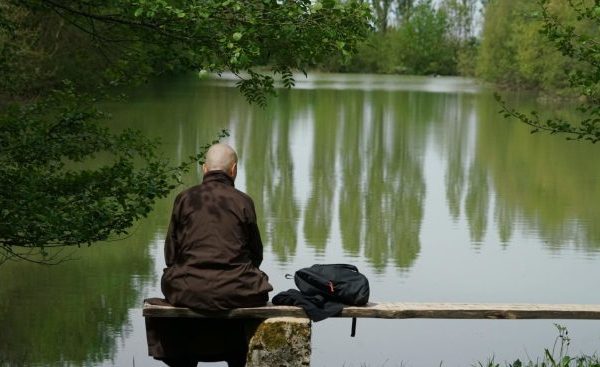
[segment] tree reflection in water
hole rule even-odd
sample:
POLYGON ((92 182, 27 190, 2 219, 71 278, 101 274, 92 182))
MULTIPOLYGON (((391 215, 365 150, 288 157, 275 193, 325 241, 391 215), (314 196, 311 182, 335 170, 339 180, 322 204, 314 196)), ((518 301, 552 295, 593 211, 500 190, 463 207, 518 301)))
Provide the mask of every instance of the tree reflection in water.
MULTIPOLYGON (((56 266, 44 266, 28 263, 6 263, 0 267, 0 323, 2 327, 0 334, 0 365, 17 366, 41 365, 46 366, 88 365, 112 359, 117 348, 117 340, 125 338, 131 328, 128 312, 131 308, 139 307, 144 288, 153 281, 153 263, 149 243, 153 241, 158 224, 155 216, 142 222, 127 241, 94 245, 71 254, 73 259, 56 266)), ((158 210, 166 211, 166 201, 162 200, 158 205, 158 210)))

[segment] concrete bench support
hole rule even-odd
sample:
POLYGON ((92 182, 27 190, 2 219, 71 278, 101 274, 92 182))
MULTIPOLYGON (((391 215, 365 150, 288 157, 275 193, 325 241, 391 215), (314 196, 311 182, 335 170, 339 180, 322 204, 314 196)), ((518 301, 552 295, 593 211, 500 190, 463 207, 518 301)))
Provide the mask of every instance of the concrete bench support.
POLYGON ((311 344, 311 327, 310 320, 306 318, 286 317, 277 317, 267 319, 261 323, 250 340, 247 358, 247 367, 279 366, 296 367, 301 367, 310 366, 311 344))

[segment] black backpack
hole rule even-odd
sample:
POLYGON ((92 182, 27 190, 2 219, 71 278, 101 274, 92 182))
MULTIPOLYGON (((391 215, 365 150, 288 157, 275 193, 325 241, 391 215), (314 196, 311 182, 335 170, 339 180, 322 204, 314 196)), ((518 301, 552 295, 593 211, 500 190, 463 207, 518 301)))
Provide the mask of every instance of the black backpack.
MULTIPOLYGON (((310 267, 301 269, 295 272, 294 281, 300 292, 308 296, 321 296, 328 300, 354 306, 362 306, 368 303, 370 291, 368 279, 362 274, 358 270, 356 266, 347 264, 316 264, 310 267)), ((351 337, 354 337, 356 333, 356 318, 352 317, 351 337)))
POLYGON ((294 278, 295 283, 299 290, 304 294, 310 296, 320 295, 329 300, 342 303, 347 305, 362 306, 368 303, 370 290, 367 278, 359 272, 356 266, 347 264, 315 264, 313 266, 296 271, 294 278))

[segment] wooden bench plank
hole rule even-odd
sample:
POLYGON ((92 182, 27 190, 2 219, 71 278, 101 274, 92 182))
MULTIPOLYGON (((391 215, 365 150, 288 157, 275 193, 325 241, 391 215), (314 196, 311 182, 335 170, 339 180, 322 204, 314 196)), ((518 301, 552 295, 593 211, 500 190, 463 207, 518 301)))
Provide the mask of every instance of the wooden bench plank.
MULTIPOLYGON (((338 317, 374 318, 393 319, 422 318, 439 319, 585 319, 596 320, 600 319, 600 305, 566 304, 478 304, 456 303, 371 303, 362 307, 346 306, 338 317)), ((263 307, 251 308, 242 308, 219 312, 200 312, 185 308, 151 304, 145 301, 143 311, 143 317, 181 317, 204 318, 259 318, 282 317, 307 317, 302 308, 291 306, 277 306, 270 304, 263 307)))
POLYGON ((143 317, 180 317, 203 318, 259 318, 282 317, 307 317, 302 308, 291 306, 279 306, 269 305, 261 307, 251 308, 241 308, 218 312, 209 312, 195 311, 188 308, 157 305, 153 305, 144 302, 143 317))

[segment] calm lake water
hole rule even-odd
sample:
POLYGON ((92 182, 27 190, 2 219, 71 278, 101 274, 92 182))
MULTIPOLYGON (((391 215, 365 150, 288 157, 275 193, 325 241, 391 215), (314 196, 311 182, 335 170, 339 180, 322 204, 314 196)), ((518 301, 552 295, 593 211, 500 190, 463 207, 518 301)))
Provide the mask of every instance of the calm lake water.
MULTIPOLYGON (((138 89, 127 102, 108 104, 115 128, 134 127, 162 140, 164 155, 176 162, 192 154, 225 127, 232 131, 228 141, 240 154, 240 169, 236 186, 254 197, 265 249, 264 268, 277 292, 294 287, 283 275, 314 263, 354 263, 371 279, 371 301, 450 302, 600 303, 600 182, 599 145, 564 141, 563 137, 532 135, 523 124, 502 119, 490 91, 468 79, 314 74, 298 80, 295 90, 282 90, 265 110, 247 105, 229 79, 199 81, 195 76, 156 82, 138 89)), ((160 295, 159 281, 163 266, 162 245, 174 195, 159 202, 149 218, 138 223, 128 238, 75 251, 74 260, 53 268, 13 262, 0 267, 0 366, 161 366, 147 356, 141 307, 143 298, 160 295)), ((467 366, 494 356, 497 362, 541 357, 544 347, 551 347, 557 334, 553 321, 567 326, 573 339, 571 353, 600 351, 600 321, 555 321, 359 320, 355 338, 350 338, 350 320, 327 320, 314 324, 312 366, 460 366, 467 366)), ((555 110, 572 118, 557 105, 536 106, 532 97, 508 96, 513 104, 523 109, 555 110)), ((202 180, 198 169, 185 179, 188 186, 202 180)))

